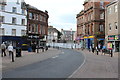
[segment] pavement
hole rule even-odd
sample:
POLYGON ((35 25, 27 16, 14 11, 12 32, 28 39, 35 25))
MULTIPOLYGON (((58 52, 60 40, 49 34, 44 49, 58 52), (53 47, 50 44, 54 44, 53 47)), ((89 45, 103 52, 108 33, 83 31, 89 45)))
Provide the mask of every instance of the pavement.
POLYGON ((83 66, 77 69, 77 71, 72 74, 71 77, 72 78, 118 78, 118 53, 114 53, 114 56, 113 57, 109 57, 111 56, 107 54, 105 55, 104 55, 101 53, 99 53, 99 55, 94 54, 96 53, 89 52, 88 50, 80 51, 82 50, 78 50, 76 51, 81 52, 85 55, 86 59, 85 62, 83 66))
POLYGON ((22 51, 22 57, 16 58, 15 57, 15 62, 12 62, 10 57, 9 56, 5 57, 2 58, 2 71, 10 70, 13 69, 27 65, 41 61, 45 60, 54 56, 58 55, 61 51, 56 49, 50 48, 48 51, 36 53, 34 52, 22 51))

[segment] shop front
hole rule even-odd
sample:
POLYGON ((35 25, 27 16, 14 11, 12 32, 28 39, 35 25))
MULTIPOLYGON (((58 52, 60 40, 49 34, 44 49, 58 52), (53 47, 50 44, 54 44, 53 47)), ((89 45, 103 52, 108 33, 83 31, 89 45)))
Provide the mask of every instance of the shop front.
POLYGON ((94 36, 84 36, 84 42, 85 48, 90 49, 92 47, 94 47, 94 36))
POLYGON ((107 44, 108 42, 107 46, 108 48, 112 48, 114 52, 120 52, 120 35, 111 35, 109 37, 108 35, 108 40, 107 44))

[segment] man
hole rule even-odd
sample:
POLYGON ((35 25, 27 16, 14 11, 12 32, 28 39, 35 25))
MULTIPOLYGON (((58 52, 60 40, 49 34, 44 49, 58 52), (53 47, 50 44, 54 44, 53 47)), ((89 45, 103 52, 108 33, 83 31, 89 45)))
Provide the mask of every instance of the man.
POLYGON ((1 50, 2 52, 1 57, 3 57, 3 53, 5 57, 6 55, 6 51, 5 53, 6 47, 6 46, 4 42, 1 44, 1 50))
POLYGON ((14 58, 13 49, 13 47, 11 43, 8 47, 9 55, 10 57, 12 54, 12 62, 14 62, 14 58))

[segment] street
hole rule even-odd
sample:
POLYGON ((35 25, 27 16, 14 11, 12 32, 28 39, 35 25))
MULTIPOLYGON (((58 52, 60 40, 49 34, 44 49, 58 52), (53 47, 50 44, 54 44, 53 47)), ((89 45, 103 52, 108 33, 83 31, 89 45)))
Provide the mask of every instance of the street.
POLYGON ((83 63, 85 59, 84 55, 81 53, 73 50, 67 49, 61 49, 61 53, 55 56, 42 61, 37 62, 21 67, 6 71, 3 72, 3 78, 67 78, 73 74, 83 63))

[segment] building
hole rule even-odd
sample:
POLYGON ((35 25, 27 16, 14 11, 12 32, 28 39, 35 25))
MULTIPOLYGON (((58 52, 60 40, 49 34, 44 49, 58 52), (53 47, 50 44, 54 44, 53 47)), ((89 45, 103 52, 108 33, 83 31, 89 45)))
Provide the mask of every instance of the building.
POLYGON ((65 30, 61 29, 62 36, 62 40, 66 42, 73 42, 74 40, 74 35, 75 31, 69 30, 65 30))
POLYGON ((106 6, 106 30, 105 28, 106 32, 105 35, 106 33, 106 44, 108 48, 113 48, 115 52, 120 52, 120 15, 119 17, 120 13, 120 9, 119 11, 120 6, 120 2, 119 1, 115 1, 106 6))
POLYGON ((23 41, 22 36, 26 35, 26 29, 27 21, 26 17, 27 13, 25 8, 22 3, 24 3, 20 0, 0 0, 0 36, 2 40, 2 42, 5 42, 9 44, 12 43, 14 47, 15 46, 16 46, 17 43, 21 43, 20 44, 24 43, 24 39, 23 41))
POLYGON ((80 43, 83 48, 84 44, 83 46, 84 40, 85 31, 84 18, 84 10, 83 10, 78 14, 77 15, 76 19, 77 17, 77 38, 76 39, 77 43, 80 43))
POLYGON ((99 0, 96 2, 93 0, 85 0, 84 5, 83 3, 84 9, 84 11, 80 12, 81 13, 77 15, 77 20, 79 20, 80 17, 81 21, 80 19, 81 22, 78 21, 78 23, 80 24, 77 25, 78 33, 78 37, 80 37, 81 39, 85 39, 80 41, 84 41, 81 43, 85 43, 82 45, 86 48, 94 47, 98 45, 99 44, 103 45, 104 44, 105 34, 105 6, 110 3, 109 1, 101 0, 99 2, 99 0), (79 28, 81 29, 78 29, 79 28))
POLYGON ((45 46, 46 44, 47 37, 48 33, 48 20, 49 16, 47 11, 44 12, 40 10, 35 7, 28 4, 26 4, 27 10, 27 32, 28 40, 30 43, 30 44, 34 43, 34 42, 40 46, 45 46))
POLYGON ((58 40, 58 31, 55 27, 54 29, 53 26, 49 26, 48 29, 48 38, 47 42, 50 43, 59 41, 58 40))

